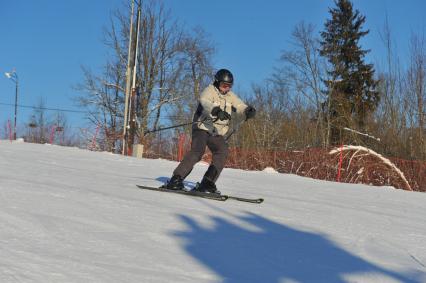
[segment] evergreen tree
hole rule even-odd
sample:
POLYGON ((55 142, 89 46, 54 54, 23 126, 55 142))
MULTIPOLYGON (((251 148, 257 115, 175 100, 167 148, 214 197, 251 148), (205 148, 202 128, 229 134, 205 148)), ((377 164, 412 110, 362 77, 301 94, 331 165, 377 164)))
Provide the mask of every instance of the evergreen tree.
POLYGON ((375 111, 379 101, 379 93, 376 89, 378 82, 374 78, 374 69, 372 64, 365 64, 363 59, 370 50, 364 50, 359 46, 359 42, 362 37, 369 33, 368 29, 365 31, 361 29, 365 21, 365 16, 360 15, 359 10, 354 11, 351 1, 347 0, 335 0, 336 8, 329 9, 332 18, 325 22, 325 31, 321 32, 322 37, 320 54, 326 58, 330 64, 330 68, 328 72, 330 80, 325 81, 328 96, 327 107, 327 115, 330 126, 329 137, 331 144, 336 144, 344 141, 342 129, 345 127, 356 128, 361 131, 366 131, 366 122, 368 115, 375 111))

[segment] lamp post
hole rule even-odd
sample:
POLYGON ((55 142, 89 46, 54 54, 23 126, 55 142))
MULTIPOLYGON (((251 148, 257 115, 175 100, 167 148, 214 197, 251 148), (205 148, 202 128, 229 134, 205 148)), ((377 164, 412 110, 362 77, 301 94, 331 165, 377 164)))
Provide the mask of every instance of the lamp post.
POLYGON ((16 137, 17 119, 17 115, 18 89, 18 76, 15 70, 11 71, 13 72, 7 72, 5 73, 6 77, 12 80, 15 84, 15 108, 14 125, 14 140, 16 140, 17 135, 16 137))

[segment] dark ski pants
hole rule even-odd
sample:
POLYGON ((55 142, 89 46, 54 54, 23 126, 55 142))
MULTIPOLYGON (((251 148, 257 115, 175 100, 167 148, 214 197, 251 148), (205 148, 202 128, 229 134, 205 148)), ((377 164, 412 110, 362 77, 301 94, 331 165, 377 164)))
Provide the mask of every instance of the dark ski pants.
POLYGON ((206 131, 197 129, 192 130, 192 137, 191 150, 186 154, 184 158, 173 172, 173 175, 178 175, 185 179, 189 175, 193 168, 196 163, 200 161, 205 151, 206 145, 212 153, 212 161, 204 177, 205 177, 214 182, 216 181, 224 167, 228 154, 228 146, 223 136, 217 135, 212 135, 206 131))

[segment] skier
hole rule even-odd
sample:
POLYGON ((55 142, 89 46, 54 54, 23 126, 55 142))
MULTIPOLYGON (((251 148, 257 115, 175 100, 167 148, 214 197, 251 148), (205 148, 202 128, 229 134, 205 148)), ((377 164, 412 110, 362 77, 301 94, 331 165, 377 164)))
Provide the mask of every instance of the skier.
POLYGON ((199 99, 198 105, 193 117, 192 142, 190 150, 174 171, 172 177, 166 185, 166 189, 176 190, 180 190, 184 189, 183 181, 190 173, 197 162, 201 160, 207 146, 212 153, 212 161, 205 174, 200 184, 195 189, 196 191, 219 194, 215 184, 225 164, 228 153, 228 148, 227 139, 236 129, 241 122, 254 117, 256 112, 255 108, 244 103, 231 89, 234 81, 232 73, 226 69, 221 69, 214 75, 214 82, 204 89, 199 99))

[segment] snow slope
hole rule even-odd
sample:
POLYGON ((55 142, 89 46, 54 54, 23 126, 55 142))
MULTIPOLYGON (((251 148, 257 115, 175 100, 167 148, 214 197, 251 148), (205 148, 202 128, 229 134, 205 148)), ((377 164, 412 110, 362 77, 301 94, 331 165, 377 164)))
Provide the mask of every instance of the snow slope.
MULTIPOLYGON (((163 160, 138 159, 105 153, 91 152, 75 148, 0 141, 0 282, 426 282, 426 194, 392 189, 326 182, 282 174, 225 169, 217 184, 223 193, 243 196, 264 197, 266 202, 260 205, 232 201, 220 202, 178 195, 139 190, 134 184, 158 185, 169 177, 177 163, 163 160)), ((198 164, 188 179, 198 182, 207 166, 203 164, 198 164)))

